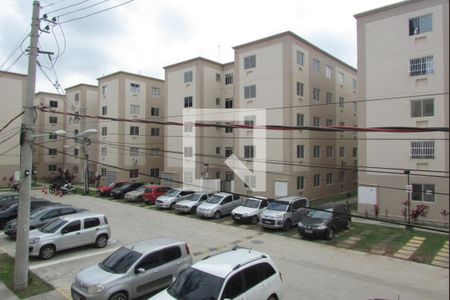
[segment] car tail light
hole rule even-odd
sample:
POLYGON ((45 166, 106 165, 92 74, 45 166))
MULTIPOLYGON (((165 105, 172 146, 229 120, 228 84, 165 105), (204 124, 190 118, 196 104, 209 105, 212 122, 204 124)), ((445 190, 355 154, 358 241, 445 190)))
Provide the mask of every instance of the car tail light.
POLYGON ((283 281, 282 279, 282 275, 281 272, 279 272, 280 280, 283 281))
POLYGON ((185 247, 186 249, 187 255, 190 255, 190 250, 187 243, 186 245, 185 243, 185 247))

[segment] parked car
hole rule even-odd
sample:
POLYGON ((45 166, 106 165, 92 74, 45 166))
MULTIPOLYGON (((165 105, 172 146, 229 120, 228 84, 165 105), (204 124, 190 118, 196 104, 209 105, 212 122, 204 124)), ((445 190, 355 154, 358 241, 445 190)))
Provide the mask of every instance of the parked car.
POLYGON ((148 204, 155 204, 156 199, 160 196, 165 194, 171 190, 172 188, 164 186, 149 186, 145 188, 144 195, 144 202, 148 204))
POLYGON ((111 183, 106 186, 101 186, 97 188, 97 194, 100 196, 109 196, 111 191, 114 189, 124 185, 128 183, 129 182, 114 182, 112 183, 111 183))
POLYGON ((143 185, 132 191, 128 192, 124 195, 124 200, 128 201, 129 202, 141 202, 143 201, 143 197, 146 186, 143 185))
POLYGON ((0 195, 0 208, 4 206, 11 204, 9 203, 17 202, 19 198, 19 197, 17 193, 6 193, 0 195))
POLYGON ((110 196, 114 198, 115 199, 123 199, 125 194, 131 191, 133 191, 143 185, 143 183, 127 183, 117 188, 115 188, 110 192, 110 196))
POLYGON ((260 219, 260 223, 263 227, 268 228, 281 228, 284 230, 289 230, 292 226, 297 225, 301 215, 301 208, 309 206, 309 202, 307 198, 303 197, 293 196, 288 196, 286 197, 282 197, 270 202, 266 210, 261 213, 260 219))
POLYGON ((174 209, 175 205, 179 200, 180 197, 194 193, 195 192, 191 190, 181 189, 172 189, 169 191, 164 195, 162 195, 157 198, 155 203, 157 208, 165 208, 174 209))
POLYGON ((198 216, 202 217, 213 218, 218 219, 225 215, 230 214, 233 209, 241 205, 242 203, 239 195, 230 193, 221 192, 213 195, 197 207, 197 212, 196 212, 198 216))
POLYGON ((329 240, 333 239, 335 231, 342 229, 349 229, 351 225, 351 213, 349 208, 345 203, 336 204, 331 203, 327 204, 324 204, 318 207, 319 210, 315 209, 304 209, 297 228, 300 235, 307 237, 323 237, 329 240))
POLYGON ((97 265, 90 267, 79 272, 76 277, 71 289, 72 299, 92 299, 119 300, 136 298, 166 287, 171 284, 173 278, 189 267, 192 263, 192 258, 189 251, 188 245, 184 242, 173 238, 165 237, 157 238, 135 242, 121 247, 97 265))
MULTIPOLYGON (((7 222, 13 219, 17 218, 18 210, 18 201, 17 201, 5 206, 3 206, 0 210, 0 229, 2 229, 7 222)), ((49 200, 37 198, 32 198, 30 202, 30 212, 32 212, 36 209, 45 206, 54 205, 58 204, 57 203, 49 201, 49 200)))
MULTIPOLYGON (((30 230, 39 228, 52 221, 57 217, 82 212, 87 210, 85 209, 78 208, 66 205, 53 205, 39 208, 33 211, 30 215, 30 230)), ((17 237, 16 236, 17 228, 17 219, 13 219, 6 223, 5 228, 5 234, 13 238, 17 237)))
POLYGON ((232 219, 237 222, 249 222, 253 224, 258 223, 261 212, 266 209, 269 203, 267 198, 261 197, 253 197, 245 200, 242 205, 232 210, 231 215, 232 219))
POLYGON ((59 217, 38 229, 30 231, 29 240, 29 254, 32 256, 38 256, 42 259, 49 259, 53 257, 56 252, 67 249, 92 244, 101 249, 106 246, 111 235, 110 228, 106 217, 102 213, 83 212, 59 217))
POLYGON ((238 248, 233 250, 208 257, 198 262, 190 267, 178 276, 169 288, 150 298, 154 300, 187 299, 231 299, 268 300, 283 299, 282 276, 274 262, 267 254, 249 249, 238 248))
POLYGON ((213 193, 196 192, 179 198, 179 200, 175 205, 175 210, 180 213, 190 213, 195 214, 198 206, 213 194, 213 193))

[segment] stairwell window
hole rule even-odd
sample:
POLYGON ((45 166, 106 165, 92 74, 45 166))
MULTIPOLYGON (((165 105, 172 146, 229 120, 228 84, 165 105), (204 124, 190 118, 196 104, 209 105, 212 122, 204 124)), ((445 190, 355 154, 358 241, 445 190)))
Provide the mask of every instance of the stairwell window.
POLYGON ((107 106, 102 106, 102 116, 103 116, 107 115, 107 106))
POLYGON ((155 97, 160 97, 160 88, 152 87, 152 96, 155 97))
POLYGON ((247 158, 254 158, 255 154, 255 146, 253 145, 245 145, 244 148, 244 157, 247 158))
POLYGON ((297 114, 297 123, 296 121, 297 126, 304 126, 304 114, 297 114))
POLYGON ((151 136, 156 137, 156 136, 160 136, 160 128, 151 128, 151 136))
POLYGON ((297 158, 300 159, 304 159, 305 152, 304 149, 304 145, 297 145, 297 158))
POLYGON ((136 115, 140 113, 140 107, 139 105, 131 104, 130 107, 130 114, 136 115))
POLYGON ((107 127, 103 127, 101 128, 102 134, 102 136, 106 136, 107 134, 107 127))
POLYGON ((344 73, 340 72, 338 74, 338 82, 342 87, 344 84, 344 73))
POLYGON ((252 55, 250 56, 244 57, 244 69, 248 69, 255 68, 256 66, 256 55, 252 55))
POLYGON ((313 71, 317 73, 321 72, 320 71, 320 61, 316 59, 313 59, 313 71))
POLYGON ((193 97, 191 96, 187 97, 185 97, 184 100, 184 107, 186 108, 193 107, 193 97))
POLYGON ((317 174, 315 175, 314 176, 314 184, 313 182, 314 187, 319 187, 320 185, 320 176, 321 175, 317 174))
POLYGON ((326 104, 331 104, 332 102, 332 93, 328 92, 326 94, 326 104))
POLYGON ((320 127, 320 117, 313 117, 313 126, 318 127, 320 127))
POLYGON ((304 84, 300 82, 297 82, 296 91, 297 95, 303 97, 304 95, 304 84))
POLYGON ((193 80, 193 72, 191 71, 187 71, 189 72, 184 72, 184 83, 191 83, 193 80))
POLYGON ((431 140, 426 140, 428 141, 411 141, 410 148, 410 158, 413 159, 434 159, 435 157, 435 142, 431 140))
POLYGON ((184 147, 184 157, 192 157, 193 155, 193 148, 191 147, 184 147))
POLYGON ((432 74, 434 73, 434 67, 433 56, 426 56, 428 57, 423 57, 410 59, 410 68, 409 66, 410 71, 410 75, 411 77, 415 76, 419 76, 423 75, 432 74))
POLYGON ((313 88, 313 100, 317 102, 321 101, 320 100, 320 89, 316 88, 313 88))
POLYGON ((432 14, 429 14, 425 15, 409 19, 409 34, 410 36, 419 34, 432 31, 432 14))
POLYGON ((325 74, 327 79, 331 79, 332 75, 332 68, 329 66, 325 66, 325 74))
POLYGON ((225 108, 228 109, 234 108, 233 107, 233 98, 226 98, 225 101, 225 108))
POLYGON ((151 116, 158 116, 160 115, 159 108, 153 107, 151 107, 151 116))
POLYGON ((297 179, 297 190, 303 190, 305 185, 305 180, 304 176, 298 176, 297 179))
POLYGON ((313 157, 316 158, 320 158, 320 145, 314 145, 313 148, 313 157))
POLYGON ((244 98, 246 99, 255 98, 256 96, 256 85, 252 85, 248 86, 245 86, 244 89, 244 98))
POLYGON ((50 100, 49 102, 49 106, 52 108, 57 108, 58 106, 58 102, 54 100, 50 100))
POLYGON ((434 116, 434 99, 424 99, 422 100, 412 100, 411 103, 411 116, 412 118, 417 117, 429 117, 434 116))
POLYGON ((130 93, 135 94, 141 93, 140 92, 140 84, 134 83, 130 83, 130 93))
POLYGON ((304 53, 300 51, 297 51, 297 57, 296 55, 297 60, 297 64, 301 66, 304 66, 304 53))
POLYGON ((231 73, 227 73, 229 74, 225 74, 225 85, 233 84, 233 74, 231 73))

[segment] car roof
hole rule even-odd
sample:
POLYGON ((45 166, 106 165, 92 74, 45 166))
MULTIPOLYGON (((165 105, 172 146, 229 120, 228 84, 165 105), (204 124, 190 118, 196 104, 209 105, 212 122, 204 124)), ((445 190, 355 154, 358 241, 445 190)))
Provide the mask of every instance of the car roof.
POLYGON ((11 193, 4 193, 0 194, 0 198, 4 197, 17 196, 18 196, 18 193, 13 193, 9 192, 11 193))
POLYGON ((225 278, 229 273, 243 265, 244 265, 261 258, 265 258, 269 257, 265 254, 251 249, 240 248, 239 248, 217 254, 206 258, 191 266, 194 268, 222 278, 225 278))
POLYGON ((48 206, 44 206, 39 208, 40 210, 44 210, 48 209, 46 210, 55 209, 66 208, 70 207, 68 208, 76 208, 70 205, 60 204, 56 204, 54 205, 48 206))
POLYGON ((150 239, 137 241, 126 245, 125 246, 125 247, 133 250, 140 253, 146 253, 151 251, 156 250, 162 247, 173 246, 183 244, 185 244, 185 242, 179 240, 171 237, 158 237, 150 239))
POLYGON ((221 192, 213 194, 221 197, 223 197, 232 195, 234 194, 224 192, 221 192))
POLYGON ((318 206, 319 209, 330 209, 340 206, 346 206, 346 204, 345 203, 333 202, 328 202, 330 203, 325 203, 318 206))
POLYGON ((291 203, 295 200, 303 199, 307 199, 308 198, 297 196, 284 196, 286 197, 281 197, 274 200, 277 201, 291 203))
POLYGON ((90 217, 104 217, 104 214, 102 213, 98 213, 86 211, 87 212, 81 212, 79 213, 62 216, 60 218, 70 222, 70 221, 77 220, 81 218, 90 217))

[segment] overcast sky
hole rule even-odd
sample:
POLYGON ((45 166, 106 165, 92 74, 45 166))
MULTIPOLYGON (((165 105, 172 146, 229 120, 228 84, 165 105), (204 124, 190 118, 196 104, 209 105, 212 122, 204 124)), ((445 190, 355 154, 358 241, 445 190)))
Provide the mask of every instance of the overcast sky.
MULTIPOLYGON (((65 49, 56 62, 55 66, 56 74, 51 70, 44 69, 53 82, 58 78, 63 89, 80 83, 97 84, 97 78, 120 70, 164 79, 164 66, 200 56, 222 63, 233 61, 233 48, 231 47, 286 31, 291 31, 347 63, 356 67, 356 22, 354 14, 373 9, 400 1, 396 0, 316 0, 312 1, 298 0, 260 1, 250 0, 230 0, 226 1, 204 0, 136 0, 123 6, 79 20, 75 20, 55 27, 49 34, 43 32, 40 37, 40 50, 55 52, 54 58, 65 49)), ((31 20, 32 0, 0 0, 0 66, 7 59, 26 32, 31 20)), ((60 23, 75 18, 81 17, 127 1, 121 0, 41 0, 42 14, 48 12, 50 17, 59 16, 60 23), (83 8, 100 2, 104 2, 88 9, 83 8), (82 4, 58 10, 79 3, 82 4)), ((21 52, 20 48, 0 70, 27 74, 27 56, 23 56, 10 68, 21 52)), ((57 92, 39 69, 37 80, 36 91, 57 92)), ((50 67, 49 59, 44 55, 40 55, 38 59, 42 66, 50 67)), ((26 49, 30 42, 26 38, 21 49, 26 49)), ((47 24, 42 21, 42 29, 47 24)))

